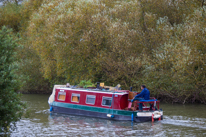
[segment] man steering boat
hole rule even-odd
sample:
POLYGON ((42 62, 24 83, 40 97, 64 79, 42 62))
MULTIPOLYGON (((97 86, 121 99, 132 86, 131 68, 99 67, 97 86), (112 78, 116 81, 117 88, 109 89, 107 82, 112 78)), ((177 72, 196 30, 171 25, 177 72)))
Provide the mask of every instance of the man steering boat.
MULTIPOLYGON (((132 102, 136 100, 140 101, 144 99, 145 100, 149 100, 150 98, 150 92, 146 87, 145 85, 141 85, 141 89, 142 89, 141 93, 135 96, 131 101, 132 102)), ((142 107, 142 103, 139 103, 139 111, 143 111, 142 107)))

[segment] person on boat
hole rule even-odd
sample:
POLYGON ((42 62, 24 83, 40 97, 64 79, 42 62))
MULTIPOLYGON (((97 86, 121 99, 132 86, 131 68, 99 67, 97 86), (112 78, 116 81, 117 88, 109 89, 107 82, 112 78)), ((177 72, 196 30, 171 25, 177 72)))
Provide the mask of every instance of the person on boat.
MULTIPOLYGON (((143 100, 149 100, 150 98, 150 92, 146 87, 145 85, 141 85, 141 89, 142 89, 141 93, 135 96, 131 101, 132 102, 136 100, 140 100, 138 101, 143 100)), ((142 103, 139 103, 139 110, 142 111, 143 110, 142 107, 142 103)))

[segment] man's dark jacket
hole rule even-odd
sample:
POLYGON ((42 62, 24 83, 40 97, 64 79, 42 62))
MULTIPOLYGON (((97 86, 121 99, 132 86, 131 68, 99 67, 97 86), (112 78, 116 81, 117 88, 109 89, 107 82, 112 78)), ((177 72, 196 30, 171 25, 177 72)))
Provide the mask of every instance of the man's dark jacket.
POLYGON ((150 98, 150 93, 148 89, 146 88, 144 88, 141 92, 141 93, 135 96, 134 100, 137 98, 144 98, 145 100, 149 100, 150 98))

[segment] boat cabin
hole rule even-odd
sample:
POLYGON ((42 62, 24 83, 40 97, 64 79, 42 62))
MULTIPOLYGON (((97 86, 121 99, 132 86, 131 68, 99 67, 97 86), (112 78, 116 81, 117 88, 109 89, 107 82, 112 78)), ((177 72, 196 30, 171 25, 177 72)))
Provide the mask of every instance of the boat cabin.
POLYGON ((128 92, 130 92, 126 90, 114 91, 116 92, 111 91, 95 90, 91 90, 80 88, 73 88, 75 89, 69 88, 58 88, 56 89, 55 98, 55 102, 59 102, 66 103, 83 105, 90 106, 105 108, 107 108, 120 109, 118 110, 125 109, 128 105, 128 92))
POLYGON ((110 108, 120 110, 125 110, 134 111, 138 110, 138 105, 139 103, 143 103, 143 110, 149 110, 151 109, 151 105, 153 106, 152 109, 155 110, 155 106, 157 106, 159 110, 159 101, 155 101, 154 102, 155 98, 151 98, 151 101, 141 101, 143 102, 134 101, 132 104, 130 101, 134 96, 138 94, 139 93, 128 91, 130 90, 122 90, 112 91, 106 90, 92 89, 78 88, 74 88, 62 87, 60 88, 56 88, 54 101, 57 102, 65 103, 82 105, 89 106, 104 108, 110 108))

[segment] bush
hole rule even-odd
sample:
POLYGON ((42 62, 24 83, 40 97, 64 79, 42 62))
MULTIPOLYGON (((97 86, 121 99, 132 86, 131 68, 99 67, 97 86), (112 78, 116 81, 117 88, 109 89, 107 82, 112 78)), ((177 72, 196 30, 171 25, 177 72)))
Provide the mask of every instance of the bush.
POLYGON ((20 96, 21 95, 16 92, 18 90, 19 86, 15 73, 16 67, 16 60, 15 56, 16 54, 15 49, 18 45, 17 42, 12 34, 12 30, 2 26, 2 30, 0 30, 0 107, 0 132, 5 131, 9 131, 9 129, 14 129, 15 125, 15 122, 19 120, 21 117, 23 113, 23 109, 25 105, 20 101, 20 96))

